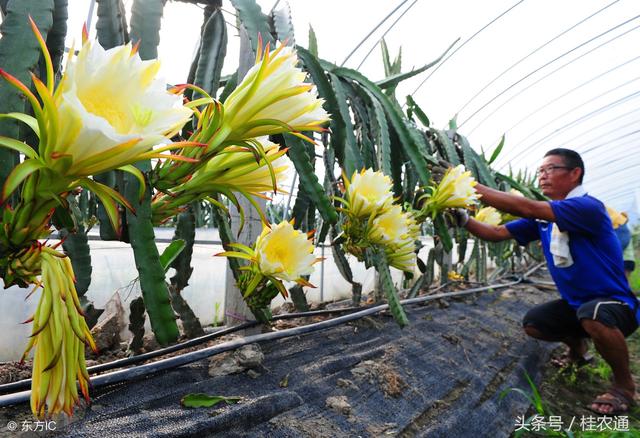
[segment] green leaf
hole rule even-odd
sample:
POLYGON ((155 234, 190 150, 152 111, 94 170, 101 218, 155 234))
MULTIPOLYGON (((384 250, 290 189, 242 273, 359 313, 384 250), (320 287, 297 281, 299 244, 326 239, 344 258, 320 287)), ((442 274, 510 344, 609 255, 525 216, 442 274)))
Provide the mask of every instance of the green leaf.
MULTIPOLYGON (((227 44, 227 40, 226 23, 221 10, 217 9, 213 13, 207 20, 202 31, 201 42, 197 65, 194 78, 194 84, 206 91, 210 96, 215 97, 217 91, 219 86, 221 72, 226 54, 227 44)), ((197 92, 194 98, 201 97, 197 92)))
POLYGON ((354 70, 340 67, 333 70, 334 75, 353 80, 365 87, 377 98, 382 105, 388 118, 398 135, 401 144, 417 172, 421 183, 425 186, 429 184, 430 175, 427 171, 426 160, 429 153, 420 145, 413 141, 410 135, 401 111, 399 107, 395 104, 373 83, 360 73, 354 70))
POLYGON ((440 238, 444 249, 447 252, 451 252, 453 245, 452 239, 449 233, 446 223, 442 214, 437 214, 433 221, 435 234, 440 238))
MULTIPOLYGON (((65 47, 65 38, 67 34, 68 6, 68 0, 54 0, 53 22, 52 27, 46 38, 46 44, 52 59, 52 65, 54 74, 60 73, 65 47)), ((40 77, 46 77, 41 72, 40 77)))
MULTIPOLYGON (((331 248, 334 260, 339 272, 345 280, 352 284, 354 283, 352 271, 341 245, 337 244, 332 244, 331 248)), ((332 227, 332 238, 335 238, 335 231, 332 227)))
MULTIPOLYGON (((424 66, 417 69, 412 70, 409 72, 396 74, 388 77, 380 81, 376 82, 377 86, 383 89, 392 87, 397 85, 401 82, 423 72, 437 64, 451 49, 459 40, 459 38, 451 44, 437 59, 429 63, 424 66)), ((387 55, 387 63, 388 61, 388 53, 387 55)))
MULTIPOLYGON (((2 15, 0 46, 0 66, 28 87, 31 82, 30 76, 31 72, 37 71, 38 63, 41 56, 41 50, 29 24, 28 17, 31 16, 37 25, 42 35, 46 39, 53 22, 53 0, 22 0, 5 2, 6 7, 2 15)), ((25 104, 24 95, 5 80, 0 80, 0 114, 25 112, 25 104)), ((17 153, 13 150, 0 148, 0 184, 3 184, 5 179, 20 161, 17 153)), ((19 138, 20 134, 19 125, 12 121, 6 120, 0 123, 0 136, 11 138, 19 138)))
POLYGON ((325 99, 325 108, 332 116, 330 127, 331 131, 330 139, 331 145, 340 165, 343 166, 346 137, 346 129, 340 107, 334 90, 317 57, 302 47, 297 46, 298 57, 302 60, 305 68, 309 73, 313 82, 317 88, 319 96, 325 99))
POLYGON ((488 162, 488 164, 492 164, 497 158, 502 150, 505 142, 505 134, 503 134, 499 143, 492 154, 488 162))
MULTIPOLYGON (((331 83, 337 99, 337 105, 339 108, 339 112, 333 115, 337 124, 340 124, 346 136, 344 145, 339 145, 335 150, 339 163, 350 179, 355 171, 359 171, 365 166, 362 157, 358 148, 350 113, 347 103, 347 96, 339 77, 330 73, 331 83), (343 162, 340 161, 342 151, 343 162)), ((334 146, 333 140, 331 145, 334 146)))
POLYGON ((272 48, 275 42, 271 34, 268 18, 262 11, 260 7, 255 0, 231 0, 232 4, 237 11, 238 19, 245 29, 250 40, 254 54, 257 50, 259 36, 260 35, 264 48, 268 42, 272 48))
POLYGON ((384 38, 382 38, 380 45, 381 45, 382 57, 385 76, 387 78, 391 76, 392 74, 392 67, 389 54, 388 47, 384 38))
POLYGON ((356 143, 363 162, 363 168, 369 168, 375 171, 379 170, 378 162, 374 145, 375 140, 372 131, 373 127, 371 121, 376 118, 372 113, 371 104, 367 102, 369 98, 363 88, 358 84, 350 82, 341 82, 348 95, 350 106, 355 122, 354 127, 358 134, 356 137, 356 143))
POLYGON ((457 130, 457 113, 449 122, 449 129, 455 131, 457 130))
POLYGON ((79 185, 93 192, 101 201, 110 223, 119 238, 121 231, 121 222, 117 204, 112 194, 117 192, 111 188, 87 178, 84 178, 79 181, 79 185))
POLYGON ((134 176, 138 180, 139 184, 139 192, 138 190, 139 199, 143 199, 146 187, 145 179, 144 175, 139 169, 132 165, 127 165, 117 168, 134 176))
POLYGON ((33 117, 23 113, 17 113, 13 112, 15 113, 0 114, 0 118, 7 118, 21 121, 30 127, 35 134, 39 137, 40 136, 39 127, 37 119, 33 117))
POLYGON ((464 136, 457 134, 459 143, 460 143, 463 151, 463 155, 471 157, 479 177, 479 182, 492 188, 498 189, 493 172, 487 163, 476 151, 471 148, 468 141, 464 136))
POLYGON ((236 70, 229 78, 225 84, 223 89, 219 96, 219 100, 222 104, 235 89, 238 83, 238 73, 236 70))
POLYGON ((221 402, 225 402, 227 404, 233 404, 238 403, 241 399, 241 397, 231 396, 233 397, 218 396, 214 396, 203 393, 193 393, 184 396, 180 402, 182 407, 193 408, 208 407, 212 407, 221 402))
POLYGON ((288 46, 295 46, 294 31, 291 14, 291 10, 288 2, 284 2, 281 7, 272 10, 270 16, 274 33, 279 41, 288 46))
POLYGON ((160 40, 160 31, 164 5, 165 1, 151 0, 134 0, 131 10, 130 32, 131 42, 134 44, 139 44, 138 52, 142 60, 149 60, 158 58, 158 47, 160 40))
POLYGON ((0 147, 5 147, 11 149, 24 155, 28 158, 32 159, 37 157, 37 153, 28 145, 23 142, 8 137, 4 137, 0 136, 0 147))
MULTIPOLYGON (((175 313, 171 305, 169 289, 166 281, 166 277, 155 240, 155 235, 151 217, 151 194, 149 189, 145 191, 145 196, 141 201, 138 197, 139 189, 139 181, 131 175, 125 175, 124 193, 131 206, 135 206, 136 214, 130 210, 125 213, 127 231, 139 276, 143 299, 155 338, 162 346, 172 342, 178 338, 180 333, 176 322, 175 313)), ((151 168, 150 160, 142 160, 135 165, 144 172, 148 172, 151 168)))
POLYGON ((101 46, 106 50, 127 43, 129 39, 127 28, 124 6, 121 0, 107 0, 98 2, 97 13, 96 31, 98 40, 101 46))
POLYGON ((185 241, 181 239, 177 239, 172 241, 165 249, 160 256, 160 262, 165 272, 167 271, 171 264, 180 254, 184 249, 186 245, 185 241))
POLYGON ((384 251, 379 249, 375 250, 367 249, 370 259, 372 260, 379 275, 380 284, 385 293, 391 312, 399 326, 403 327, 409 324, 409 321, 400 302, 398 292, 392 280, 388 263, 384 251))
POLYGON ((377 136, 379 148, 380 166, 383 172, 387 175, 391 175, 391 168, 390 164, 391 158, 391 142, 388 127, 388 122, 381 104, 374 96, 370 95, 375 117, 377 132, 377 136))
POLYGON ((317 38, 312 26, 311 27, 311 23, 309 26, 308 41, 308 49, 309 53, 316 57, 318 56, 318 47, 317 38))
POLYGON ((324 190, 324 187, 320 184, 312 166, 310 158, 307 153, 301 139, 290 134, 283 134, 285 143, 289 149, 288 154, 294 164, 300 178, 300 182, 304 185, 305 190, 316 206, 324 221, 331 223, 335 223, 338 218, 336 210, 324 190))
POLYGON ((406 99, 407 103, 407 107, 414 113, 422 125, 426 127, 430 127, 430 121, 427 116, 424 112, 417 104, 411 95, 407 95, 406 99))
MULTIPOLYGON (((233 242, 234 238, 230 225, 228 214, 223 214, 223 210, 212 204, 212 213, 215 219, 215 222, 218 227, 219 235, 225 249, 226 249, 227 245, 233 242)), ((236 281, 238 281, 240 277, 240 263, 234 258, 228 258, 227 261, 236 281)), ((214 195, 213 197, 216 201, 220 201, 218 195, 214 195)))
POLYGON ((445 155, 445 159, 454 166, 460 164, 460 160, 455 146, 449 137, 446 131, 434 130, 437 134, 438 142, 442 149, 441 152, 445 155))
POLYGON ((14 168, 5 181, 2 192, 2 202, 4 202, 25 179, 38 170, 46 167, 44 164, 37 160, 27 159, 14 168))

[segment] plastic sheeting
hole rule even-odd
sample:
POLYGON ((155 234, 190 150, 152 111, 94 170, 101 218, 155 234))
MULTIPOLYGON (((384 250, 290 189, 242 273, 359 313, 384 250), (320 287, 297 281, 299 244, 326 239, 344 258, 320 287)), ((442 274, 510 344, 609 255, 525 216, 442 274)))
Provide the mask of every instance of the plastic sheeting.
MULTIPOLYGON (((503 399, 499 394, 510 386, 528 390, 524 371, 535 379, 548 357, 552 344, 540 343, 525 336, 520 327, 521 317, 533 303, 552 299, 556 294, 541 291, 529 285, 521 285, 501 292, 482 292, 462 300, 436 301, 424 306, 411 306, 408 310, 411 325, 401 330, 388 314, 302 336, 261 344, 265 359, 252 378, 247 372, 219 377, 208 376, 208 359, 129 384, 97 389, 92 392, 93 406, 84 413, 78 412, 66 429, 59 424, 57 434, 67 436, 99 437, 182 436, 251 436, 292 437, 379 436, 386 435, 444 437, 489 436, 494 437, 509 436, 518 416, 526 414, 528 403, 522 396, 510 391, 503 399), (210 408, 188 409, 180 407, 180 398, 189 393, 244 397, 238 404, 210 408)), ((28 406, 24 405, 0 411, 3 421, 29 418, 28 406)))

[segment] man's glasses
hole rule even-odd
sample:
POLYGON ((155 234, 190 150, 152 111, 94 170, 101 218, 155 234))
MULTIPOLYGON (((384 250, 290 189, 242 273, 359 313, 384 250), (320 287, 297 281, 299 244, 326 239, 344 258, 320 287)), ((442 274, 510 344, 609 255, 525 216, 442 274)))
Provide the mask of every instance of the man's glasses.
POLYGON ((573 169, 572 167, 555 165, 549 165, 547 166, 543 166, 537 169, 539 175, 548 174, 546 175, 552 174, 555 170, 560 169, 573 169))

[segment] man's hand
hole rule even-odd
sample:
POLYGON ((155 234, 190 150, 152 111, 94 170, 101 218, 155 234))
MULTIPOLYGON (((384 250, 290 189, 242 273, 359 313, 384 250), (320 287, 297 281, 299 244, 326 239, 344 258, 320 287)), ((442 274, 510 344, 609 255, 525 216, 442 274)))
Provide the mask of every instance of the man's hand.
POLYGON ((444 175, 449 168, 454 167, 450 163, 444 160, 438 160, 438 165, 432 165, 430 171, 431 169, 431 176, 435 183, 438 184, 443 180, 444 175))
POLYGON ((457 208, 455 209, 451 209, 447 212, 449 212, 453 221, 453 225, 458 226, 456 227, 463 228, 468 222, 470 217, 467 210, 462 208, 457 208))

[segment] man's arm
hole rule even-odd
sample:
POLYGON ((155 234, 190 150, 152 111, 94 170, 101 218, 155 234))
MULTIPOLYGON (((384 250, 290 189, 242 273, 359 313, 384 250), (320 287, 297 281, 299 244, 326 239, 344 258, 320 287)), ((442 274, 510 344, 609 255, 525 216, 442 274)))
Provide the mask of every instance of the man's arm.
POLYGON ((556 218, 549 202, 545 201, 537 201, 524 197, 518 196, 492 189, 478 183, 475 188, 478 193, 482 195, 481 200, 483 203, 491 206, 501 211, 513 214, 513 215, 525 218, 540 219, 550 222, 554 222, 556 218))
POLYGON ((464 227, 472 234, 484 240, 495 242, 509 239, 513 237, 506 227, 503 225, 496 226, 487 224, 476 220, 470 217, 468 221, 464 227))

